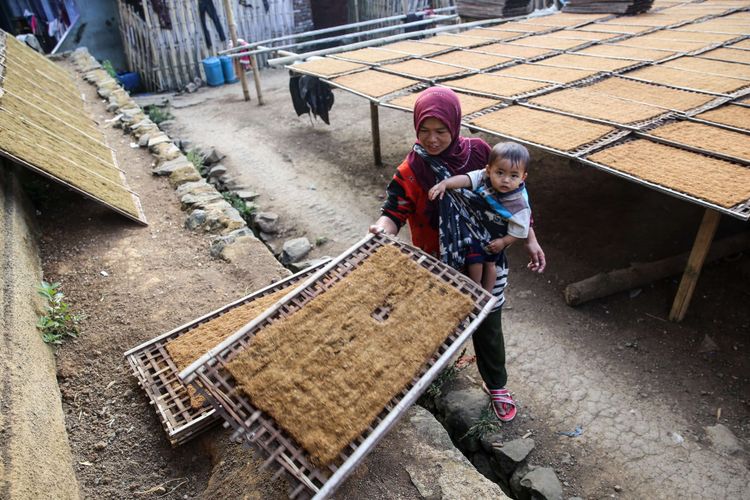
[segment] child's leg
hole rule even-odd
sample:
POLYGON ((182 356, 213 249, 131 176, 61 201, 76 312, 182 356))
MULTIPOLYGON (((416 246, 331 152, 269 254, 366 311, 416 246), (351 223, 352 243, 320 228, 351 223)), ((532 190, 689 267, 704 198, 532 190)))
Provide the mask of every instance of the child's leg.
POLYGON ((482 265, 482 277, 481 281, 482 287, 490 293, 492 293, 497 278, 496 273, 496 267, 494 262, 484 262, 482 265))
POLYGON ((480 262, 476 263, 471 263, 467 265, 467 273, 470 278, 475 282, 481 285, 482 284, 483 270, 483 264, 480 262))

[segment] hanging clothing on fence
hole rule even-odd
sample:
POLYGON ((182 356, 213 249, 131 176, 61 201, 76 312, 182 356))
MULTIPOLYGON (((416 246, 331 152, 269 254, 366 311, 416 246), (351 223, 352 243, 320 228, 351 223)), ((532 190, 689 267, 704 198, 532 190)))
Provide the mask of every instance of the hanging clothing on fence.
POLYGON ((329 85, 316 77, 306 75, 290 77, 290 92, 295 110, 298 116, 312 112, 313 115, 318 116, 327 124, 330 124, 328 112, 332 108, 334 101, 334 97, 329 85))
POLYGON ((169 6, 165 0, 151 0, 152 6, 159 20, 160 27, 163 29, 172 29, 171 16, 170 18, 169 6))
POLYGON ((198 4, 199 14, 207 47, 210 49, 212 48, 212 43, 206 22, 206 15, 208 15, 212 21, 221 41, 225 42, 226 38, 218 15, 212 0, 199 0, 198 4))

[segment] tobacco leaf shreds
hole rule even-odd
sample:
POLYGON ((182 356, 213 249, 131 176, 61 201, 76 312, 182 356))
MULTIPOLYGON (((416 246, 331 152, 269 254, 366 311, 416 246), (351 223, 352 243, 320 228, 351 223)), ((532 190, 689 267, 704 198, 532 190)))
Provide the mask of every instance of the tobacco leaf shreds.
POLYGON ((622 124, 627 124, 652 119, 665 113, 664 109, 623 99, 594 91, 589 88, 571 88, 550 93, 530 100, 534 104, 587 117, 600 119, 622 124))
POLYGON ((639 61, 657 61, 674 55, 674 52, 644 48, 609 45, 602 44, 589 47, 576 51, 576 53, 580 54, 618 58, 639 61))
POLYGON ((550 84, 517 78, 507 77, 491 74, 478 74, 446 82, 445 85, 455 89, 465 90, 494 95, 502 97, 510 97, 534 91, 550 86, 550 84))
POLYGON ((750 130, 750 108, 732 105, 726 105, 697 115, 696 118, 705 120, 747 130, 750 130))
POLYGON ((326 77, 334 76, 340 74, 369 67, 362 64, 330 58, 323 58, 292 65, 293 69, 326 77))
POLYGON ((347 89, 373 97, 380 97, 393 92, 404 89, 420 82, 419 81, 387 73, 371 70, 364 71, 342 76, 332 80, 336 83, 347 89))
POLYGON ((457 74, 466 72, 467 70, 458 67, 420 59, 411 59, 406 61, 389 64, 382 66, 381 68, 408 76, 426 78, 432 78, 457 74))
POLYGON ((245 350, 227 365, 228 370, 254 405, 269 414, 306 449, 315 463, 326 464, 335 460, 346 446, 364 432, 391 399, 402 391, 475 306, 469 297, 449 286, 391 245, 379 249, 350 274, 289 317, 276 321, 259 332, 245 350), (380 308, 389 309, 386 320, 376 320, 372 314, 380 308))
MULTIPOLYGON (((500 104, 501 101, 494 99, 484 97, 480 97, 457 92, 461 105, 462 115, 464 116, 495 105, 500 104)), ((412 110, 417 99, 421 93, 413 93, 390 100, 389 103, 394 105, 412 110)))
POLYGON ((649 131, 650 134, 677 142, 677 143, 695 147, 708 151, 722 154, 750 161, 750 137, 744 134, 705 124, 687 121, 670 123, 649 131))
POLYGON ((750 79, 750 65, 742 64, 735 62, 720 61, 695 57, 690 57, 686 56, 663 63, 664 66, 680 69, 714 74, 729 77, 746 79, 750 79))
POLYGON ((677 148, 656 143, 646 140, 635 140, 606 149, 589 156, 588 159, 652 183, 728 208, 750 199, 750 169, 731 163, 677 148))
POLYGON ((619 59, 570 54, 560 54, 562 55, 554 56, 540 61, 535 64, 547 66, 555 66, 579 69, 585 69, 599 71, 613 71, 631 66, 637 62, 619 59))
POLYGON ((534 63, 526 64, 527 63, 491 72, 494 75, 516 77, 548 82, 552 82, 562 84, 569 83, 596 75, 598 71, 592 70, 586 70, 539 65, 534 63))
POLYGON ((662 66, 651 66, 635 70, 626 74, 627 76, 647 81, 665 85, 669 85, 702 91, 720 93, 730 93, 746 87, 750 85, 750 81, 723 76, 684 70, 662 66))
POLYGON ((619 97, 679 111, 687 111, 701 106, 715 99, 715 96, 657 85, 621 78, 613 77, 599 81, 588 87, 592 90, 619 97))

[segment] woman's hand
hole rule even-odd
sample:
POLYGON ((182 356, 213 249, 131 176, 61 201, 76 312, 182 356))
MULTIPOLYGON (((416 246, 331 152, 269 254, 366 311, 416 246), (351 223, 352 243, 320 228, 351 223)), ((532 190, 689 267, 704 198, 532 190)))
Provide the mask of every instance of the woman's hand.
POLYGON ((441 181, 433 186, 428 193, 428 197, 431 201, 437 198, 442 199, 446 190, 446 181, 441 181))
POLYGON ((527 264, 527 268, 533 272, 542 273, 546 266, 546 261, 544 252, 538 242, 535 235, 534 229, 530 227, 528 237, 525 244, 526 251, 529 255, 530 259, 529 263, 527 264))
POLYGON ((503 251, 507 247, 507 242, 502 238, 498 238, 489 242, 484 248, 488 253, 497 254, 503 251))
POLYGON ((394 221, 388 217, 382 215, 374 224, 369 227, 369 232, 374 234, 378 234, 383 233, 391 235, 396 235, 398 232, 398 228, 394 221))

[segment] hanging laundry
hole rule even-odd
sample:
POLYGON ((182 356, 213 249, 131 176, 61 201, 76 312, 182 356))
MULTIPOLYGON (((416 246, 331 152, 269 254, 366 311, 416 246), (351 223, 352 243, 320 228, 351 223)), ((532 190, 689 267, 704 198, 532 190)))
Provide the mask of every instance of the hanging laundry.
POLYGON ((198 4, 200 21, 201 19, 202 28, 207 47, 210 49, 212 48, 212 43, 206 22, 206 15, 208 15, 213 23, 216 30, 221 41, 225 42, 226 38, 216 10, 212 0, 199 0, 198 4))
POLYGON ((318 78, 308 75, 290 76, 290 92, 294 108, 298 116, 309 113, 321 118, 326 124, 330 124, 328 114, 334 103, 334 96, 329 85, 318 78))
POLYGON ((160 26, 163 29, 172 29, 172 26, 169 8, 165 0, 151 0, 152 6, 159 20, 160 26))

